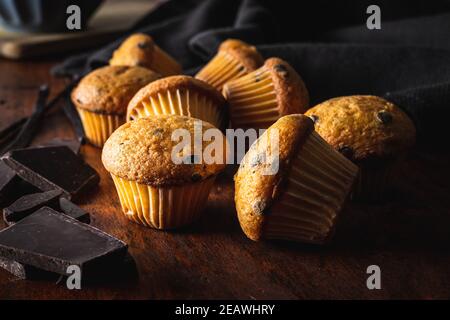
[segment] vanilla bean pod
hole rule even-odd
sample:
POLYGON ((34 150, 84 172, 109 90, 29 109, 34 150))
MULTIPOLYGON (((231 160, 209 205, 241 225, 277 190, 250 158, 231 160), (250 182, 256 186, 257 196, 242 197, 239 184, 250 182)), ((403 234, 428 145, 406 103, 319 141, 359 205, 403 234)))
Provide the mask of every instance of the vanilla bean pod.
POLYGON ((27 147, 30 143, 44 113, 46 109, 46 103, 49 93, 49 89, 47 85, 43 85, 39 88, 38 95, 32 115, 29 117, 23 125, 20 131, 13 141, 0 150, 0 156, 13 149, 27 147))

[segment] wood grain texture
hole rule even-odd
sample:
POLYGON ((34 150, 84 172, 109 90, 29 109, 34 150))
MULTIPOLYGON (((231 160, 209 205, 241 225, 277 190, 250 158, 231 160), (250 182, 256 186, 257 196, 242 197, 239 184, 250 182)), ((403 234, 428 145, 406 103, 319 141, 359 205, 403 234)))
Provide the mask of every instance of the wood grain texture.
MULTIPOLYGON (((350 204, 341 220, 333 243, 326 247, 320 247, 279 242, 255 243, 247 239, 240 229, 234 208, 232 176, 235 168, 231 167, 218 179, 202 218, 191 226, 176 232, 156 231, 130 222, 122 214, 112 181, 100 163, 100 150, 88 145, 82 148, 82 155, 101 175, 100 188, 80 199, 79 205, 92 214, 92 224, 127 242, 137 268, 137 277, 127 273, 111 281, 86 285, 79 291, 70 291, 62 284, 46 281, 28 281, 18 280, 4 270, 0 270, 0 298, 7 299, 186 299, 202 298, 283 299, 318 299, 327 298, 350 299, 412 298, 425 299, 450 297, 450 231, 450 155, 437 155, 416 151, 402 168, 402 180, 399 184, 395 200, 383 205, 350 204), (382 290, 367 290, 366 285, 366 267, 373 264, 380 265, 382 273, 382 290)), ((0 60, 0 127, 30 112, 39 85, 48 81, 54 93, 62 87, 62 81, 51 78, 48 71, 53 62, 11 62, 0 60)), ((70 138, 74 136, 69 123, 60 110, 47 117, 34 144, 57 137, 70 138)))

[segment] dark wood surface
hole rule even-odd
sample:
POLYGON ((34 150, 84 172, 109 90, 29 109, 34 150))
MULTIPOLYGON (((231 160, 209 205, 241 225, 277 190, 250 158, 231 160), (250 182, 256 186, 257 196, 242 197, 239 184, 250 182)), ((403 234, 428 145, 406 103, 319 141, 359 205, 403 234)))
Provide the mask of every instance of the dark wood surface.
MULTIPOLYGON (((17 299, 105 299, 117 298, 184 299, 202 298, 281 299, 315 299, 330 298, 347 299, 412 298, 425 299, 450 297, 450 156, 415 151, 402 168, 402 180, 393 201, 382 205, 349 204, 339 226, 334 240, 329 246, 323 247, 276 242, 256 243, 248 240, 240 230, 233 203, 232 166, 220 177, 210 197, 202 218, 193 225, 177 232, 160 232, 129 222, 122 214, 112 181, 100 163, 100 150, 88 145, 82 148, 82 155, 101 175, 100 187, 78 203, 92 214, 92 224, 116 236, 129 244, 129 250, 136 263, 136 274, 131 270, 109 281, 85 285, 81 290, 68 290, 63 283, 57 284, 53 281, 20 281, 4 270, 0 270, 0 298, 17 299), (368 290, 366 286, 366 268, 373 264, 381 266, 382 290, 368 290)), ((62 87, 63 81, 50 78, 49 69, 55 61, 41 62, 13 62, 0 60, 0 127, 30 112, 39 85, 45 82, 50 83, 53 94, 62 87)), ((74 133, 60 110, 46 118, 34 143, 40 143, 57 137, 72 138, 74 133)))

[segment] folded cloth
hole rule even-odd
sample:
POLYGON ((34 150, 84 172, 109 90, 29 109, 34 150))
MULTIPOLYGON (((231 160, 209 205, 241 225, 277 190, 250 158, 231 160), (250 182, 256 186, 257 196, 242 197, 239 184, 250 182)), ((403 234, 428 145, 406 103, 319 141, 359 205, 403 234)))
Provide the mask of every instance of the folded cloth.
POLYGON ((402 107, 413 118, 418 130, 418 140, 421 145, 448 152, 450 145, 446 129, 450 107, 450 1, 446 0, 415 3, 407 0, 390 1, 386 0, 376 1, 381 10, 381 30, 370 30, 366 28, 367 8, 373 2, 366 0, 345 0, 337 2, 318 0, 308 2, 261 0, 173 0, 163 4, 151 13, 120 39, 96 51, 69 58, 53 70, 56 75, 83 74, 99 66, 107 64, 114 50, 128 34, 138 31, 152 35, 157 43, 181 63, 187 74, 193 74, 214 55, 220 43, 227 38, 237 38, 256 45, 265 57, 278 56, 288 61, 302 76, 311 94, 312 105, 332 97, 353 94, 373 94, 383 96, 402 107))

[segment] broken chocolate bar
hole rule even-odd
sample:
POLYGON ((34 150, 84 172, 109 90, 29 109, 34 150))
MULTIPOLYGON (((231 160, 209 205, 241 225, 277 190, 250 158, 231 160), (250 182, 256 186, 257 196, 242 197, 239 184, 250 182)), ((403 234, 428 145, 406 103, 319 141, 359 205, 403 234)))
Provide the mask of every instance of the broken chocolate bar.
POLYGON ((54 190, 50 191, 31 194, 23 196, 17 200, 12 204, 6 208, 3 209, 3 218, 7 225, 11 225, 28 216, 42 207, 47 206, 57 210, 59 207, 59 198, 62 192, 59 190, 54 190))
POLYGON ((38 147, 42 147, 57 146, 66 146, 70 149, 77 155, 78 155, 81 147, 81 143, 79 140, 73 139, 65 139, 55 138, 41 145, 36 146, 38 147))
POLYGON ((70 201, 64 198, 60 198, 59 201, 59 207, 60 211, 69 216, 81 222, 89 224, 90 222, 90 214, 85 211, 70 201))
POLYGON ((6 270, 18 278, 23 280, 28 279, 42 280, 51 279, 56 279, 60 276, 57 274, 39 269, 29 265, 25 265, 15 261, 0 257, 0 267, 6 270))
POLYGON ((39 192, 40 190, 36 187, 30 184, 19 177, 14 171, 1 161, 0 162, 0 208, 6 207, 22 196, 27 194, 39 192))
POLYGON ((99 180, 99 176, 95 170, 78 157, 66 146, 51 146, 45 147, 19 149, 8 152, 2 159, 5 163, 17 173, 22 178, 31 184, 44 191, 48 191, 56 189, 61 190, 64 196, 70 199, 77 196, 98 184, 99 180))
POLYGON ((21 197, 8 207, 3 209, 3 217, 5 222, 9 225, 15 223, 45 206, 49 207, 57 211, 59 211, 75 219, 85 223, 90 223, 90 215, 85 211, 67 199, 60 197, 62 193, 60 190, 54 190, 50 191, 30 194, 21 197))
POLYGON ((127 245, 120 240, 96 228, 59 213, 48 207, 44 207, 13 225, 0 231, 0 257, 15 261, 48 271, 67 275, 67 268, 72 265, 78 266, 81 270, 83 277, 92 275, 123 262, 124 257, 127 251, 127 245))

